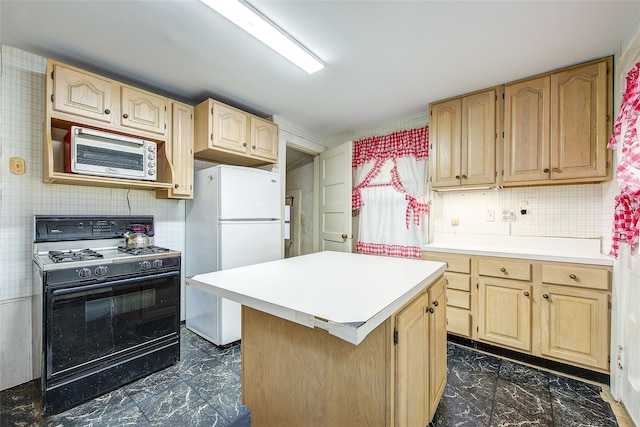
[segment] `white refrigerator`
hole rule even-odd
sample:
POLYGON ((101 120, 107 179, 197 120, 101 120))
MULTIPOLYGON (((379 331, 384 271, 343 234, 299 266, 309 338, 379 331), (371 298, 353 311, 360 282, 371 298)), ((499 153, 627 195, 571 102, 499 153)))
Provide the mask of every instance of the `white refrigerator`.
MULTIPOLYGON (((195 275, 280 259, 282 255, 283 241, 281 215, 281 200, 280 177, 276 173, 254 168, 220 165, 194 172, 194 198, 186 202, 186 234, 185 259, 186 275, 190 277, 195 275)), ((186 286, 186 327, 216 345, 225 345, 241 339, 241 307, 238 303, 186 286)))

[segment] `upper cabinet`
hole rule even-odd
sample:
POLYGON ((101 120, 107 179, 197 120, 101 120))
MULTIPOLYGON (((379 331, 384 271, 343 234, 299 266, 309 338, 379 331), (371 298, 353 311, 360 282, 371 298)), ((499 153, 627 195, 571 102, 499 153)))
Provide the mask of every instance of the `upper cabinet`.
POLYGON ((193 162, 193 107, 171 100, 167 98, 72 66, 49 60, 47 64, 44 155, 44 182, 68 184, 157 190, 158 197, 192 198, 193 162), (153 141, 157 143, 157 173, 155 181, 116 178, 65 172, 65 137, 73 124, 153 141))
POLYGON ((249 114, 238 109, 211 99, 207 99, 195 107, 195 158, 237 165, 254 166, 277 163, 278 143, 278 126, 274 123, 249 114))
POLYGON ((496 184, 496 109, 499 87, 488 90, 436 103, 430 104, 430 124, 432 185, 433 189, 483 186, 490 186, 496 184))
POLYGON ((606 147, 611 130, 612 92, 612 58, 609 57, 516 81, 486 90, 430 104, 431 183, 434 191, 467 188, 487 188, 495 185, 512 186, 561 184, 604 181, 611 178, 611 154, 606 147))
POLYGON ((610 179, 609 156, 606 147, 611 128, 609 117, 612 93, 611 58, 606 58, 505 85, 504 166, 503 182, 505 186, 561 183, 594 182, 610 179))

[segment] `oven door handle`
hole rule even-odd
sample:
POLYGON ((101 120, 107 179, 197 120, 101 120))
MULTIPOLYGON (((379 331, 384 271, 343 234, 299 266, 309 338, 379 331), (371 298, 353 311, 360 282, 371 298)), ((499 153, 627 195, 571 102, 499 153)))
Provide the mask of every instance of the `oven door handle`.
POLYGON ((133 278, 112 281, 89 285, 75 287, 55 290, 52 293, 53 296, 62 296, 82 292, 89 292, 107 288, 111 288, 139 282, 141 280, 153 280, 166 278, 180 275, 180 271, 174 271, 170 272, 166 272, 155 275, 141 276, 133 278))

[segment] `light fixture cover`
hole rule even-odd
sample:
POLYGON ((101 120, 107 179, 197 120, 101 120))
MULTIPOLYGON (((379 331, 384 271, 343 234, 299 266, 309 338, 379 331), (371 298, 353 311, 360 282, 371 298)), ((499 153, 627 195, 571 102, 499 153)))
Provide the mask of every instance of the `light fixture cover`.
POLYGON ((238 0, 199 0, 253 36, 308 73, 311 74, 323 68, 324 64, 317 58, 290 36, 265 17, 259 12, 244 1, 238 0))

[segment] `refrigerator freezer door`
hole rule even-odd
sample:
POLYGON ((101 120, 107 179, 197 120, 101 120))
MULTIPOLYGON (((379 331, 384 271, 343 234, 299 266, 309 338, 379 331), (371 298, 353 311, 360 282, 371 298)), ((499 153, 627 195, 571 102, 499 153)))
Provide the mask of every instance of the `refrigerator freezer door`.
POLYGON ((218 202, 220 219, 277 219, 281 218, 280 178, 278 174, 259 169, 225 166, 218 166, 219 177, 219 193, 218 202))

